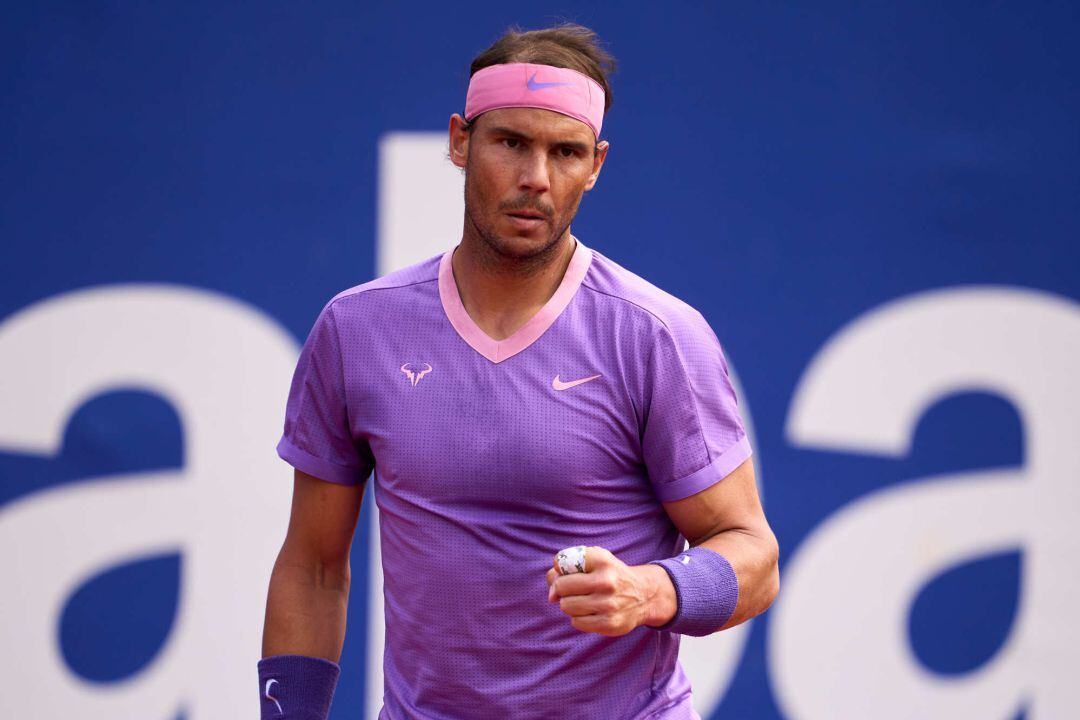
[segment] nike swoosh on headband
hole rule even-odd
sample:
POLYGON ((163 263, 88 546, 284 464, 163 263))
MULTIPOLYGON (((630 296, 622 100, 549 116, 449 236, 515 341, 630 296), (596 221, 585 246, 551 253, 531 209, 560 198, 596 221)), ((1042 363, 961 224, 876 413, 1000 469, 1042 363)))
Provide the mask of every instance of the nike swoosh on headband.
POLYGON ((535 78, 537 73, 535 71, 527 82, 527 86, 530 91, 535 91, 547 88, 565 86, 570 86, 572 83, 558 82, 537 82, 535 78))

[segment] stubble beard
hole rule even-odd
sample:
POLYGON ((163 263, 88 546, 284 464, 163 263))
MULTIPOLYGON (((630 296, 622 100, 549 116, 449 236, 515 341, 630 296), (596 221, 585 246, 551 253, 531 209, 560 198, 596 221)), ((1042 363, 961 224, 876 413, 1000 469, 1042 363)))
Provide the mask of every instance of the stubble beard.
MULTIPOLYGON (((475 208, 482 207, 483 203, 475 196, 475 189, 469 179, 469 173, 466 171, 464 194, 465 211, 467 230, 471 228, 487 252, 484 253, 491 269, 528 274, 552 262, 557 253, 560 240, 567 232, 580 204, 581 195, 579 195, 573 207, 561 224, 555 224, 552 216, 547 216, 548 221, 552 224, 552 231, 548 238, 537 246, 516 238, 500 236, 495 230, 492 223, 488 223, 475 212, 475 208)), ((500 204, 497 211, 501 212, 508 208, 500 204)))

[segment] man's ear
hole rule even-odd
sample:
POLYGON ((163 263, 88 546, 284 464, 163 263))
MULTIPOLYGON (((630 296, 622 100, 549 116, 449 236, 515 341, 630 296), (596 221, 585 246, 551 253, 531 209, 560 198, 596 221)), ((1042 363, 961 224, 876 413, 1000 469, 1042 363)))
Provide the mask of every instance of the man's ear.
POLYGON ((457 167, 464 169, 467 161, 470 133, 467 129, 468 125, 460 114, 455 113, 450 118, 448 132, 448 147, 450 160, 457 167))
POLYGON ((595 185, 607 155, 610 146, 608 140, 598 142, 594 153, 593 164, 593 170, 589 177, 585 186, 586 191, 591 190, 595 185))

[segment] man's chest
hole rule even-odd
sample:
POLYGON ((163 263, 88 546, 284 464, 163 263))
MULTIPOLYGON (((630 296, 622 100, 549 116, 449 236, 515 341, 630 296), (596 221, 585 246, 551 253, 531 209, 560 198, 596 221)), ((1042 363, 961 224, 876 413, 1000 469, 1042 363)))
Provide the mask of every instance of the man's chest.
POLYGON ((617 363, 605 362, 606 351, 553 333, 527 349, 496 364, 455 340, 421 347, 402 338, 388 344, 364 380, 347 389, 356 431, 367 440, 375 460, 381 490, 453 507, 476 504, 529 508, 537 505, 565 511, 595 501, 624 486, 627 476, 641 473, 639 420, 617 363))

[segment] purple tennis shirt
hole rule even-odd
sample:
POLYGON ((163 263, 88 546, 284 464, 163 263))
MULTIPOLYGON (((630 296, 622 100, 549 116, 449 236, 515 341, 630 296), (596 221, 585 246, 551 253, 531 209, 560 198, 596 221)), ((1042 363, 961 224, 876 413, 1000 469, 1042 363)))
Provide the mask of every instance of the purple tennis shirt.
POLYGON ((686 542, 660 505, 700 492, 722 479, 751 455, 720 342, 700 312, 577 241, 562 282, 544 307, 512 336, 496 342, 478 327, 462 306, 450 260, 455 249, 335 295, 323 308, 303 346, 290 389, 278 454, 297 469, 329 482, 359 485, 374 471, 374 497, 379 510, 385 603, 384 696, 380 717, 388 720, 482 718, 694 718, 690 684, 678 659, 680 635, 643 626, 617 638, 581 632, 548 596, 545 574, 559 550, 572 545, 603 546, 630 566, 677 555, 686 542))

